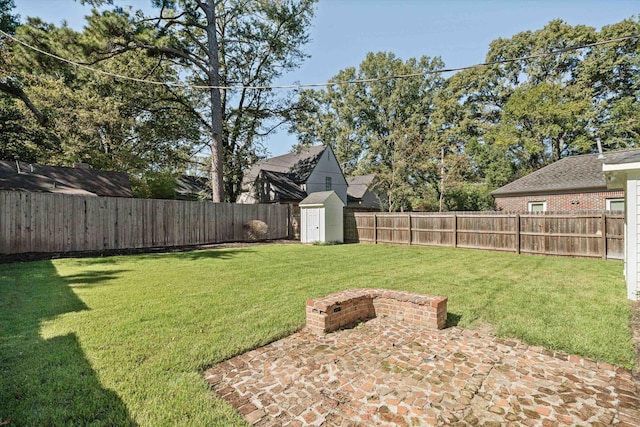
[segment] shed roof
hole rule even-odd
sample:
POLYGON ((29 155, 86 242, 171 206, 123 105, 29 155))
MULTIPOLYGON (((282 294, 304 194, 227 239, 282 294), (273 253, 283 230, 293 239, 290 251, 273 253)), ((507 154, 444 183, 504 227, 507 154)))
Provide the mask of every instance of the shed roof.
POLYGON ((325 191, 321 192, 316 192, 312 193, 302 200, 299 204, 301 207, 305 205, 321 205, 326 203, 326 201, 334 196, 338 199, 342 205, 343 203, 339 196, 333 191, 325 191))
POLYGON ((130 180, 127 173, 123 172, 105 171, 86 168, 75 168, 34 164, 30 164, 25 162, 5 161, 0 160, 0 190, 61 193, 118 197, 133 197, 130 180))
POLYGON ((605 177, 602 171, 602 163, 626 163, 640 161, 640 149, 616 151, 606 153, 601 157, 597 154, 589 154, 566 157, 495 190, 491 194, 495 196, 530 194, 541 194, 557 192, 569 192, 603 190, 607 188, 605 177))

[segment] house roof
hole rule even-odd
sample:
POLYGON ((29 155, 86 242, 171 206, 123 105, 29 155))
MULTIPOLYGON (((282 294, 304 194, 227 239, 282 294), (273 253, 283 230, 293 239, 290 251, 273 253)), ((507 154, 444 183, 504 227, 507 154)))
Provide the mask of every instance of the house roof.
POLYGON ((304 183, 308 178, 312 172, 321 156, 327 148, 327 146, 314 146, 291 153, 266 159, 255 164, 245 173, 244 180, 248 182, 253 182, 258 176, 261 171, 268 171, 282 173, 286 173, 291 181, 298 184, 304 183))
POLYGON ((333 191, 324 191, 322 192, 316 192, 312 193, 305 198, 300 202, 300 206, 307 205, 319 205, 323 204, 330 198, 335 195, 338 199, 342 202, 337 194, 333 191))
POLYGON ((211 194, 210 188, 208 185, 208 178, 204 177, 187 175, 182 175, 176 179, 176 197, 179 199, 206 198, 211 198, 211 194))
POLYGON ((375 174, 367 174, 358 176, 348 177, 347 180, 348 187, 347 188, 347 195, 348 199, 353 200, 361 200, 365 194, 371 187, 375 179, 375 174))
POLYGON ((260 172, 261 177, 269 182, 273 191, 277 194, 277 198, 282 201, 287 200, 301 200, 305 198, 307 194, 302 188, 291 179, 287 173, 274 172, 266 170, 260 172))
POLYGON ((640 161, 640 149, 609 152, 600 157, 599 154, 589 154, 566 157, 495 190, 491 194, 495 196, 501 196, 531 194, 541 194, 557 192, 569 192, 603 190, 607 188, 605 177, 602 171, 602 163, 626 163, 640 161))
POLYGON ((16 161, 0 161, 0 190, 36 192, 43 192, 119 197, 133 197, 130 180, 127 173, 97 170, 85 168, 74 168, 34 164, 19 162, 19 171, 16 161))

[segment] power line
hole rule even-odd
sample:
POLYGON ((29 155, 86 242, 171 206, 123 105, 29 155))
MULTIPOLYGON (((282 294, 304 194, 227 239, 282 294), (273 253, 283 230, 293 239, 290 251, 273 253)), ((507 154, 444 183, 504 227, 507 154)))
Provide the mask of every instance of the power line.
POLYGON ((0 34, 22 45, 27 48, 65 63, 100 74, 119 79, 154 85, 199 89, 244 90, 287 89, 295 89, 321 87, 328 87, 336 85, 341 85, 378 82, 387 80, 420 77, 428 75, 454 72, 483 67, 498 65, 556 55, 562 53, 590 48, 598 46, 627 40, 638 37, 640 33, 583 45, 573 46, 546 52, 520 57, 487 62, 473 65, 407 74, 386 76, 374 78, 321 83, 265 86, 244 86, 240 85, 228 86, 193 85, 181 83, 141 79, 122 75, 98 69, 70 60, 40 49, 12 36, 0 29, 0 34))

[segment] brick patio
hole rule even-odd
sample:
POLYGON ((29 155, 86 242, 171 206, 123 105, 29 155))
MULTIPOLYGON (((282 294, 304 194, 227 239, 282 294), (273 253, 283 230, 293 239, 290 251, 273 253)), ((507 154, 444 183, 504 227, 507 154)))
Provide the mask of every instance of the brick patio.
POLYGON ((215 393, 239 411, 251 425, 266 426, 473 425, 497 426, 506 425, 550 426, 567 425, 595 426, 600 425, 640 426, 640 401, 637 386, 628 370, 524 345, 515 341, 504 341, 487 334, 455 327, 442 330, 431 330, 388 319, 376 318, 356 327, 320 336, 304 330, 279 341, 228 360, 208 370, 205 376, 215 393))

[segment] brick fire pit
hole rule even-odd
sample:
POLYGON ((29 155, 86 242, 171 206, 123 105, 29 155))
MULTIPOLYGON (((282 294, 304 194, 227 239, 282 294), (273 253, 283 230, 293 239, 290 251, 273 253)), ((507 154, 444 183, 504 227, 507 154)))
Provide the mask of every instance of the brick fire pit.
POLYGON ((352 289, 333 294, 320 298, 306 301, 306 325, 309 330, 317 334, 322 334, 351 326, 359 322, 378 317, 402 321, 414 326, 420 326, 432 329, 441 329, 445 327, 447 314, 447 297, 424 295, 398 291, 379 289, 352 289))

